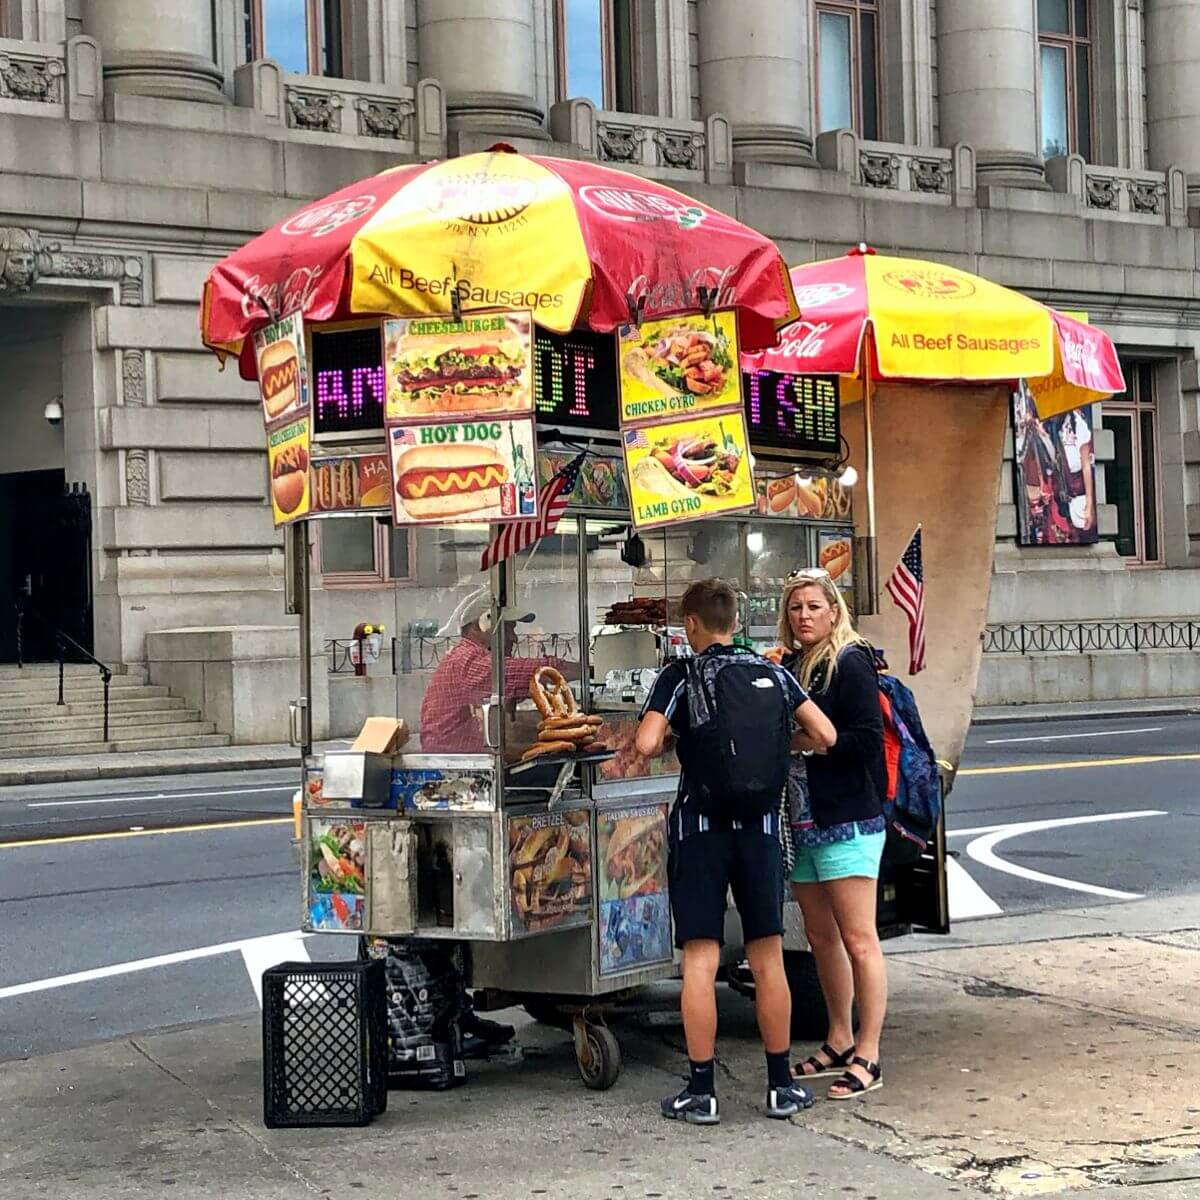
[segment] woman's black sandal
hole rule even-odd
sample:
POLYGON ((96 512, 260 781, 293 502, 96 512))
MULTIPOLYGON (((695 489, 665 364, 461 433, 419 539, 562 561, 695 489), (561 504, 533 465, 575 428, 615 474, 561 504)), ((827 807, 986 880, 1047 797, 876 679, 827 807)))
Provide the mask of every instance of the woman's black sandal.
POLYGON ((870 1077, 870 1082, 866 1083, 852 1072, 848 1070, 831 1084, 831 1088, 845 1089, 839 1094, 835 1094, 832 1090, 826 1095, 829 1100, 839 1101, 857 1098, 882 1087, 881 1068, 877 1062, 872 1062, 856 1055, 850 1060, 852 1065, 862 1068, 870 1077))
POLYGON ((855 1048, 853 1045, 841 1053, 837 1052, 826 1042, 821 1045, 816 1054, 824 1054, 830 1061, 824 1064, 814 1053, 802 1062, 793 1066, 792 1075, 795 1080, 804 1080, 839 1074, 849 1064, 855 1048), (803 1069, 810 1066, 815 1069, 809 1071, 803 1069))

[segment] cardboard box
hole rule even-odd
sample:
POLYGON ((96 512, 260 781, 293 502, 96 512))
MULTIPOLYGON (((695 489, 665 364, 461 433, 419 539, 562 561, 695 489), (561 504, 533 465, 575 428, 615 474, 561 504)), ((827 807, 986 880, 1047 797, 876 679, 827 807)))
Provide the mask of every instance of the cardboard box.
POLYGON ((370 752, 382 754, 395 753, 407 743, 410 735, 405 720, 383 717, 370 717, 365 722, 350 750, 360 752, 370 752))

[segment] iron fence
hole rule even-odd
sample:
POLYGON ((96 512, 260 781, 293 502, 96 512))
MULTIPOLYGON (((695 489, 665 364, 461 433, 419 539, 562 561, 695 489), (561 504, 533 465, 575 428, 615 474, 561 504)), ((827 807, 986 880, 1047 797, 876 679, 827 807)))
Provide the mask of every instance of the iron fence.
MULTIPOLYGON (((406 635, 390 638, 391 674, 405 674, 435 668, 448 651, 461 640, 459 635, 438 636, 424 635, 406 635)), ((579 649, 578 635, 550 633, 518 636, 512 651, 514 657, 525 658, 547 657, 577 660, 579 649)), ((330 639, 324 643, 329 662, 328 674, 353 673, 355 639, 330 639)), ((376 672, 389 670, 382 653, 379 661, 368 666, 376 672)))
POLYGON ((984 652, 1001 654, 1056 653, 1086 653, 1108 651, 1138 652, 1144 650, 1195 650, 1200 647, 1200 620, 1152 620, 1018 623, 988 625, 984 634, 984 652))

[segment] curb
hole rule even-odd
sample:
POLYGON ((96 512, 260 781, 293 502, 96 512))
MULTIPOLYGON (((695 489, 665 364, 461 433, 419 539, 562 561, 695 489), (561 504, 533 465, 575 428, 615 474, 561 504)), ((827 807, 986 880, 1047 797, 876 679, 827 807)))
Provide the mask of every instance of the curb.
POLYGON ((972 718, 972 726, 989 726, 1047 721, 1064 722, 1109 719, 1200 714, 1200 702, 1193 698, 1174 700, 1165 700, 1161 703, 1143 702, 1138 706, 1096 709, 1082 704, 1060 709, 1047 709, 1037 705, 1015 706, 1010 710, 1000 711, 993 709, 976 711, 972 718))
POLYGON ((118 758, 111 762, 66 764, 48 759, 46 766, 10 768, 0 767, 0 787, 87 781, 94 780, 209 773, 244 769, 251 770, 299 767, 299 751, 289 748, 290 753, 268 752, 253 756, 191 760, 147 761, 118 758))

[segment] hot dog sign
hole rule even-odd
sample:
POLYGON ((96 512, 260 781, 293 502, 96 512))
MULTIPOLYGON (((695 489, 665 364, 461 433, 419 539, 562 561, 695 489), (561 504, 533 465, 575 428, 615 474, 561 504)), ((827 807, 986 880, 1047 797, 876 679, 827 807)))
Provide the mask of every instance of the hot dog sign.
POLYGON ((393 518, 396 524, 510 521, 537 517, 537 491, 534 476, 534 434, 532 421, 527 419, 469 420, 459 422, 389 427, 387 435, 391 470, 393 518))
POLYGON ((308 412, 309 394, 308 375, 302 315, 293 313, 260 330, 254 337, 260 391, 265 425, 273 429, 308 412))

